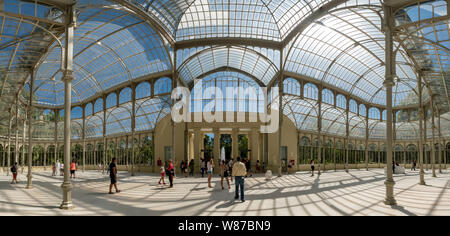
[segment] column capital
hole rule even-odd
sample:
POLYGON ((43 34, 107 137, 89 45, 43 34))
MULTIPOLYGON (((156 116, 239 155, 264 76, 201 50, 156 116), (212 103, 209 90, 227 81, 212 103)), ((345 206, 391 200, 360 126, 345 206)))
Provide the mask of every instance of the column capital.
POLYGON ((395 86, 395 84, 393 78, 389 78, 387 77, 383 84, 385 87, 389 87, 391 88, 395 86))
POLYGON ((65 70, 63 76, 62 80, 65 82, 71 82, 75 79, 74 74, 75 73, 71 70, 65 70))

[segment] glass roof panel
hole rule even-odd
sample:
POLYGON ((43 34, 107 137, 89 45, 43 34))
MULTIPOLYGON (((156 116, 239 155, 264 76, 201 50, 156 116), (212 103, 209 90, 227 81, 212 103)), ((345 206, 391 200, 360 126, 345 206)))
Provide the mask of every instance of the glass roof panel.
MULTIPOLYGON (((78 17, 78 25, 75 32, 74 63, 73 101, 75 103, 84 101, 103 91, 128 81, 159 72, 169 71, 171 67, 170 58, 163 43, 155 31, 144 21, 126 12, 112 9, 94 9, 83 10, 78 17)), ((60 72, 60 49, 53 44, 48 54, 41 62, 42 65, 37 72, 36 78, 39 80, 58 79, 62 76, 60 72)), ((61 106, 63 103, 64 91, 63 87, 57 87, 55 91, 54 101, 37 101, 48 105, 61 106)), ((38 90, 37 94, 45 93, 49 90, 43 91, 38 90)))
POLYGON ((177 41, 203 38, 224 37, 253 38, 280 41, 279 29, 269 9, 262 0, 197 0, 187 9, 179 24, 176 36, 177 41))
POLYGON ((136 131, 143 131, 154 130, 155 126, 164 118, 171 113, 171 100, 170 96, 161 96, 163 97, 158 97, 151 99, 143 99, 136 102, 136 131))
POLYGON ((431 88, 432 92, 435 96, 433 98, 438 106, 441 113, 445 113, 449 111, 450 107, 450 83, 448 82, 450 78, 450 51, 450 22, 447 18, 447 2, 442 0, 436 1, 429 1, 415 5, 409 6, 396 12, 396 23, 399 29, 399 38, 404 41, 410 56, 412 56, 424 73, 424 79, 431 88))
POLYGON ((186 84, 192 86, 195 79, 197 79, 203 75, 218 69, 225 68, 229 68, 241 71, 253 76, 262 83, 266 85, 271 81, 278 72, 277 67, 269 60, 264 56, 248 48, 236 47, 211 47, 197 53, 184 62, 179 68, 179 74, 186 84))
MULTIPOLYGON (((327 16, 309 26, 293 45, 286 62, 285 70, 303 75, 320 81, 343 90, 368 102, 380 105, 385 105, 386 95, 383 83, 385 79, 384 56, 384 36, 381 30, 381 18, 376 11, 369 9, 346 9, 331 13, 327 16)), ((406 56, 404 50, 400 49, 399 58, 404 63, 398 66, 398 77, 408 82, 409 87, 403 83, 397 84, 399 93, 395 95, 396 104, 401 104, 407 93, 411 92, 415 86, 416 76, 411 62, 406 56)))

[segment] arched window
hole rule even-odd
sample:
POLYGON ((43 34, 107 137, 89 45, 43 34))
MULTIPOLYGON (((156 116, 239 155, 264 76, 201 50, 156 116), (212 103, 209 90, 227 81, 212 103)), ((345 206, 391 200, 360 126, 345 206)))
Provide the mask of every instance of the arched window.
POLYGON ((409 164, 413 163, 415 161, 417 164, 418 162, 418 150, 416 145, 410 144, 406 149, 406 163, 409 164))
POLYGON ((404 159, 404 149, 402 145, 396 145, 394 149, 394 160, 396 163, 403 164, 407 164, 403 162, 405 161, 404 159))
POLYGON ((372 119, 376 120, 380 120, 381 116, 380 117, 380 112, 378 108, 370 108, 369 111, 369 118, 372 119))
POLYGON ((305 98, 309 98, 311 99, 318 100, 319 92, 318 94, 318 89, 316 85, 308 83, 308 84, 305 85, 304 90, 304 94, 305 98))
POLYGON ((366 107, 364 104, 360 104, 359 109, 359 115, 365 117, 367 116, 367 112, 366 107))
POLYGON ((150 83, 146 82, 144 82, 140 84, 136 87, 136 100, 148 97, 152 96, 151 95, 151 87, 150 83))
POLYGON ((63 121, 65 116, 65 110, 63 109, 62 108, 59 112, 58 122, 59 121, 63 121))
POLYGON ((119 104, 123 104, 131 101, 132 99, 132 89, 127 87, 128 88, 124 88, 120 93, 119 98, 119 104))
POLYGON ((296 80, 292 78, 288 78, 284 80, 284 93, 292 95, 300 96, 301 94, 301 87, 300 83, 296 80))
POLYGON ((369 164, 378 164, 378 160, 379 154, 378 146, 376 144, 373 144, 369 145, 369 164))
POLYGON ((170 93, 172 89, 172 81, 170 78, 164 77, 165 78, 158 79, 155 84, 154 87, 155 85, 155 95, 158 95, 170 93))
POLYGON ((355 114, 359 113, 358 112, 358 106, 355 100, 351 99, 349 103, 349 108, 350 112, 354 113, 355 114))
POLYGON ((327 89, 324 89, 322 92, 322 102, 332 105, 334 105, 334 96, 333 92, 327 89))
POLYGON ((101 98, 97 99, 97 100, 94 105, 94 113, 96 113, 100 112, 104 110, 103 105, 103 100, 104 99, 101 98))
POLYGON ((71 112, 71 118, 72 120, 81 119, 83 116, 83 111, 81 107, 74 107, 71 112))
POLYGON ((336 103, 337 107, 344 109, 348 108, 347 107, 347 101, 346 97, 340 94, 337 97, 337 101, 336 103))
POLYGON ((302 137, 299 146, 299 161, 298 161, 300 165, 303 164, 309 164, 309 163, 311 159, 311 143, 309 138, 305 137, 302 137))
POLYGON ((93 112, 93 107, 92 103, 88 103, 85 107, 85 113, 86 117, 89 116, 91 116, 93 112))
POLYGON ((106 100, 106 108, 108 109, 112 107, 117 106, 117 97, 116 93, 112 93, 110 94, 109 94, 106 100))

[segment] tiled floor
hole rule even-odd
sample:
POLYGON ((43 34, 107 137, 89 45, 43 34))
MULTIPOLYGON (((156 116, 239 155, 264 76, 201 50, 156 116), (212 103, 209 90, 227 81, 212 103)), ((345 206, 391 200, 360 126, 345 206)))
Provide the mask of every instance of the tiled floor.
POLYGON ((97 172, 78 173, 81 178, 74 180, 73 202, 76 207, 73 211, 62 211, 58 209, 62 196, 61 185, 62 177, 52 178, 48 172, 34 173, 34 190, 25 190, 26 179, 24 175, 20 176, 21 183, 17 185, 10 185, 10 176, 0 175, 0 215, 164 215, 241 216, 280 216, 303 215, 450 215, 450 172, 446 171, 437 178, 431 178, 429 171, 426 176, 428 186, 418 186, 419 176, 415 173, 395 177, 396 182, 395 191, 398 207, 390 207, 383 204, 385 191, 383 170, 360 171, 354 170, 349 173, 341 172, 327 172, 319 178, 312 178, 306 172, 266 181, 262 176, 246 179, 246 203, 233 202, 234 192, 233 185, 231 191, 221 191, 219 178, 214 179, 214 189, 208 189, 206 179, 198 178, 177 178, 175 188, 170 189, 157 185, 158 176, 142 175, 131 177, 126 173, 120 173, 119 186, 123 192, 116 195, 108 195, 108 178, 97 172))

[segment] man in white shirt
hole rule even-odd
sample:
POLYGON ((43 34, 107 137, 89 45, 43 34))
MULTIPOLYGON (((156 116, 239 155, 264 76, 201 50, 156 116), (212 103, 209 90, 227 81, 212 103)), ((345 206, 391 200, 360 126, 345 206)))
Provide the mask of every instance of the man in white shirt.
POLYGON ((247 172, 245 164, 241 162, 241 158, 239 157, 238 157, 236 162, 233 167, 232 177, 233 175, 235 178, 236 189, 235 194, 235 200, 238 200, 239 198, 239 191, 240 189, 242 203, 243 202, 245 202, 244 192, 245 178, 244 178, 247 174, 247 172))

